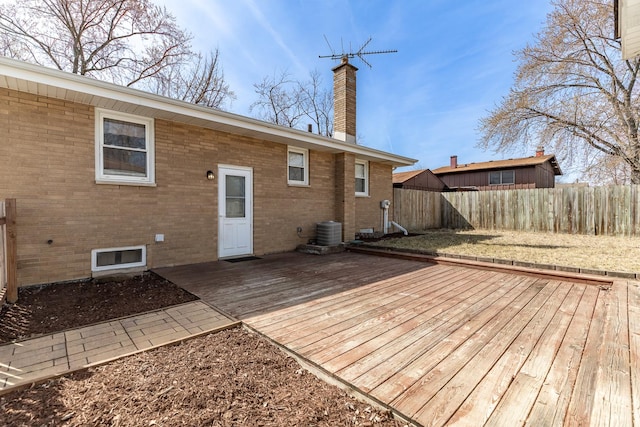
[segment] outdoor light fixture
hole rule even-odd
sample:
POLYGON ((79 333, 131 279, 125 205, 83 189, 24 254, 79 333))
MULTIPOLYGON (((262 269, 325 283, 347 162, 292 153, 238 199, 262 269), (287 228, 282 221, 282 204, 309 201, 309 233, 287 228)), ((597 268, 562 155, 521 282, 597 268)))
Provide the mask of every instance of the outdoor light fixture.
POLYGON ((208 180, 213 180, 215 177, 213 171, 209 170, 206 172, 206 176, 208 180))

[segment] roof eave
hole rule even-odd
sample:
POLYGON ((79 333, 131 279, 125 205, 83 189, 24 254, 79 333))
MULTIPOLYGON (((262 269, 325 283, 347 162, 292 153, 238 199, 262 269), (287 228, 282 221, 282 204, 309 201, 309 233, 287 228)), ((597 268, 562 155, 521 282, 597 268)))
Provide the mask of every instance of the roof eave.
POLYGON ((554 175, 557 176, 563 175, 562 171, 556 158, 555 155, 548 159, 548 160, 554 170, 554 175))
POLYGON ((534 167, 544 163, 549 162, 554 170, 554 175, 562 175, 562 172, 554 155, 550 155, 550 157, 543 159, 538 162, 525 163, 521 164, 508 164, 506 165, 492 164, 492 162, 484 162, 468 165, 470 166, 460 166, 454 169, 452 169, 448 166, 436 169, 432 171, 436 176, 440 175, 476 172, 483 172, 507 169, 516 168, 534 167))
POLYGON ((200 126, 256 138, 268 141, 332 153, 349 152, 354 154, 359 158, 399 167, 413 165, 418 160, 370 148, 344 142, 339 140, 246 117, 130 88, 24 62, 0 57, 0 87, 58 99, 92 105, 92 106, 200 126))

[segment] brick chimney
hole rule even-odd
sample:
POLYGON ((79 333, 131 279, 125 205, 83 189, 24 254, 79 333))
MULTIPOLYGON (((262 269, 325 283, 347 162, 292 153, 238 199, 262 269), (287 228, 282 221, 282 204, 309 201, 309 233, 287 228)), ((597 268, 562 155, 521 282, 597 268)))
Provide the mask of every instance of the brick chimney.
POLYGON ((341 64, 333 68, 334 76, 334 138, 351 143, 356 143, 356 74, 357 68, 349 63, 346 56, 341 59, 341 64))
POLYGON ((457 155, 452 155, 450 158, 450 167, 453 169, 457 168, 458 164, 457 163, 457 155))
POLYGON ((545 151, 543 146, 538 146, 536 149, 535 157, 540 157, 544 156, 544 153, 545 151))

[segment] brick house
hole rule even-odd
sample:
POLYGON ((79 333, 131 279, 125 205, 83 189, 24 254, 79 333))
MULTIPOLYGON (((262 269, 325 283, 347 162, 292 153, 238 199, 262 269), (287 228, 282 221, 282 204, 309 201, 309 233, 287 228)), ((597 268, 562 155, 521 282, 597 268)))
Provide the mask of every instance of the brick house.
POLYGON ((350 87, 336 89, 336 132, 343 140, 328 138, 84 77, 0 57, 0 199, 17 198, 18 280, 20 286, 76 279, 105 274, 217 260, 224 258, 289 251, 315 235, 315 223, 330 220, 343 223, 343 241, 352 240, 359 228, 381 228, 380 200, 392 199, 392 168, 414 164, 415 160, 349 143, 355 138, 355 67, 345 62, 334 69, 334 82, 348 81, 350 87), (338 96, 344 92, 346 101, 338 96))
POLYGON ((535 155, 530 157, 465 164, 459 164, 456 156, 451 156, 450 166, 441 167, 432 171, 435 175, 443 181, 449 191, 525 189, 540 188, 555 188, 555 177, 563 174, 556 159, 555 155, 545 155, 543 147, 539 147, 535 155))

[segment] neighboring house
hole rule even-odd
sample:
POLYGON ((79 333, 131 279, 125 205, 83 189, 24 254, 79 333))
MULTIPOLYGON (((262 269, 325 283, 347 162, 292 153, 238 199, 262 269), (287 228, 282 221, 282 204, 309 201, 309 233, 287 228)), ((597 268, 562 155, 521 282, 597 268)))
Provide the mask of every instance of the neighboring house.
POLYGON ((410 189, 426 191, 440 192, 445 190, 446 186, 442 180, 435 175, 428 169, 421 170, 418 170, 393 173, 393 187, 396 188, 410 189))
POLYGON ((444 182, 449 191, 500 190, 509 189, 553 188, 555 184, 555 176, 563 175, 556 159, 555 155, 545 155, 543 148, 538 148, 536 155, 531 157, 466 164, 458 164, 456 156, 451 156, 450 166, 442 167, 431 171, 444 182))
POLYGON ((380 201, 392 198, 392 168, 411 165, 415 160, 346 142, 355 139, 355 67, 345 62, 334 69, 334 81, 354 86, 336 90, 336 135, 342 135, 341 141, 183 102, 92 79, 0 57, 0 199, 17 198, 18 281, 20 286, 243 256, 289 251, 315 236, 315 223, 331 220, 343 223, 343 241, 353 240, 357 229, 382 227, 380 201), (351 97, 340 102, 339 93, 351 97))

